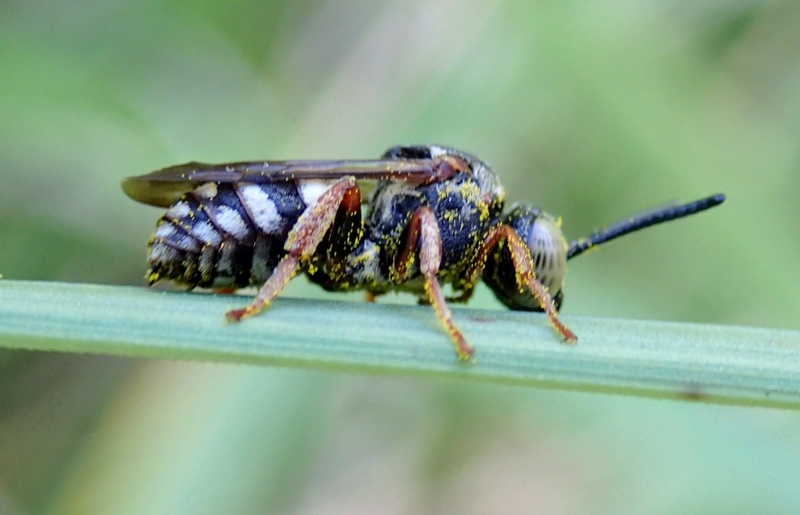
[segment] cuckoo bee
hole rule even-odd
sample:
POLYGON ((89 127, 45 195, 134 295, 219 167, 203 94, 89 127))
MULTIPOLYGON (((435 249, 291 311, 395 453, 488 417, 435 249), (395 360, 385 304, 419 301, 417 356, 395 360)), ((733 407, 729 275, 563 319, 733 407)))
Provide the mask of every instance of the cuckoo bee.
POLYGON ((481 278, 507 308, 545 312, 557 334, 568 344, 578 339, 558 318, 567 261, 591 248, 637 230, 708 209, 723 202, 724 195, 715 195, 689 204, 672 206, 635 216, 568 244, 560 228, 560 221, 534 207, 517 203, 504 215, 505 190, 489 165, 472 155, 452 148, 429 145, 390 148, 379 160, 314 160, 242 162, 223 164, 186 163, 124 180, 122 188, 135 201, 169 209, 160 219, 149 246, 147 279, 151 285, 166 279, 185 286, 230 290, 250 286, 261 286, 255 298, 245 307, 227 312, 228 321, 238 321, 264 310, 299 271, 328 291, 364 290, 369 300, 390 291, 409 291, 432 306, 440 323, 451 336, 459 360, 471 361, 474 351, 452 319, 447 302, 467 302, 481 278), (360 192, 366 181, 377 181, 366 200, 360 192), (442 285, 450 283, 457 297, 445 298, 442 285))

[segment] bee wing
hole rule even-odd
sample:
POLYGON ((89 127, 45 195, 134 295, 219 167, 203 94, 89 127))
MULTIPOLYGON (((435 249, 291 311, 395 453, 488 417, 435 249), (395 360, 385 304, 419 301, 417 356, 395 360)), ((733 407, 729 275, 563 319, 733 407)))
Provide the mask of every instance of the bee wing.
POLYGON ((345 176, 353 176, 357 179, 368 180, 395 179, 419 183, 431 182, 442 176, 442 161, 435 159, 382 159, 378 160, 310 160, 242 162, 218 164, 191 162, 162 169, 145 175, 130 177, 122 181, 122 189, 132 199, 145 204, 161 207, 169 207, 185 193, 204 183, 264 183, 314 179, 333 179, 345 176))

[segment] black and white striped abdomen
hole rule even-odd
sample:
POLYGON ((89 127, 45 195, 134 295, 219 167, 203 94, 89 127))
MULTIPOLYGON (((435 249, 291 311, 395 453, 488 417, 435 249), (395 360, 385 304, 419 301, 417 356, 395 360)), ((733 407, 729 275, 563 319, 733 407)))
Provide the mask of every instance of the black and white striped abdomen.
POLYGON ((172 206, 160 220, 149 247, 147 280, 152 284, 165 278, 190 287, 242 287, 264 283, 283 255, 286 236, 306 207, 298 187, 292 182, 264 184, 241 183, 233 184, 206 183, 186 194, 172 206))

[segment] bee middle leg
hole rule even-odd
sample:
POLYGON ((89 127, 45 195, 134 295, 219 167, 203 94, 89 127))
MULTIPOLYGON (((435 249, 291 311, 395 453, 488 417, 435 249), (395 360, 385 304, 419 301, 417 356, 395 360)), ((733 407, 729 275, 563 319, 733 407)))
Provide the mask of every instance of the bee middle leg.
POLYGON ((439 321, 451 337, 454 344, 457 356, 460 361, 471 361, 475 350, 469 345, 461 332, 455 325, 437 276, 442 261, 442 241, 436 218, 430 207, 422 206, 414 212, 408 226, 402 248, 395 266, 399 281, 405 279, 412 260, 418 245, 419 263, 419 269, 424 279, 424 285, 426 293, 439 321))
POLYGON ((287 253, 280 261, 272 274, 249 305, 244 308, 228 311, 226 315, 227 321, 237 321, 256 314, 266 308, 284 288, 297 272, 302 260, 311 258, 333 223, 340 207, 344 204, 346 208, 352 204, 360 207, 360 193, 353 177, 348 176, 342 178, 321 195, 315 205, 303 212, 289 233, 284 248, 287 253))

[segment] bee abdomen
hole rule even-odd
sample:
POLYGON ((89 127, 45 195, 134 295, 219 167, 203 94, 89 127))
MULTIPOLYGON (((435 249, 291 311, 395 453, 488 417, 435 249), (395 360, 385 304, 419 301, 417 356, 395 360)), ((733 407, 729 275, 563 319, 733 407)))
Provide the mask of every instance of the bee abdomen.
POLYGON ((152 284, 165 278, 190 287, 241 287, 265 282, 283 255, 283 243, 289 231, 305 208, 294 184, 289 183, 271 184, 247 184, 235 185, 206 183, 185 195, 170 208, 162 218, 150 243, 147 279, 152 284))

